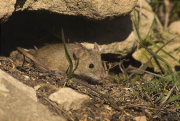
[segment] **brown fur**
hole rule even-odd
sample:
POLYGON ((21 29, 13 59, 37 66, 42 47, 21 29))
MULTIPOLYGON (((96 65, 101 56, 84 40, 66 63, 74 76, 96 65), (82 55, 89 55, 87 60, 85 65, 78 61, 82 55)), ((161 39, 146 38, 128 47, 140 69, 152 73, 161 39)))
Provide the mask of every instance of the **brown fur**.
MULTIPOLYGON (((105 77, 105 73, 104 69, 102 65, 101 58, 101 54, 100 56, 98 45, 97 47, 96 43, 93 50, 89 50, 85 48, 80 44, 72 44, 68 43, 70 44, 66 44, 68 51, 73 62, 73 68, 75 67, 75 63, 77 59, 79 59, 79 63, 78 67, 74 73, 74 76, 85 79, 98 80, 99 80, 105 77), (94 68, 89 68, 90 63, 94 65, 94 68)), ((69 64, 66 58, 65 53, 64 47, 62 43, 57 43, 59 44, 53 44, 45 46, 41 48, 36 52, 35 57, 41 62, 45 65, 51 70, 55 70, 60 73, 65 75, 69 67, 69 64)), ((35 67, 40 68, 38 69, 44 70, 44 68, 38 64, 35 64, 35 67)))

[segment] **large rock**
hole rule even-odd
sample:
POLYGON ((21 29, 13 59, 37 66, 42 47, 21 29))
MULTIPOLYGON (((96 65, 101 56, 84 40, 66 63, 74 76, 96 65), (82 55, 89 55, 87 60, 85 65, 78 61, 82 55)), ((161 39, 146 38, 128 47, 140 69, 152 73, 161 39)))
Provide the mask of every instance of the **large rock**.
MULTIPOLYGON (((28 89, 33 90, 32 88, 26 86, 19 82, 15 79, 6 73, 0 70, 0 100, 1 98, 0 107, 0 120, 3 121, 66 121, 62 117, 56 116, 53 115, 49 110, 45 108, 45 106, 37 102, 36 101, 35 97, 29 96, 28 97, 29 93, 28 89), (21 84, 18 86, 16 85, 21 84)), ((32 93, 34 92, 33 96, 34 94, 35 96, 35 91, 31 91, 32 93)))
POLYGON ((15 6, 16 0, 0 0, 0 21, 1 19, 0 23, 2 23, 8 20, 8 19, 12 14, 15 10, 15 6))
POLYGON ((1 70, 0 71, 0 76, 1 74, 0 79, 4 79, 5 80, 12 85, 16 87, 15 88, 19 89, 20 90, 25 93, 26 93, 26 96, 30 97, 32 99, 37 102, 36 91, 32 88, 26 85, 25 85, 17 80, 13 78, 13 77, 1 70))
MULTIPOLYGON (((89 19, 102 20, 106 18, 109 19, 115 18, 113 17, 124 15, 128 13, 133 9, 136 4, 137 0, 105 0, 107 1, 101 0, 17 0, 16 4, 14 0, 11 2, 13 0, 3 0, 3 2, 1 2, 6 4, 0 4, 2 7, 2 9, 0 11, 7 11, 9 8, 6 6, 9 4, 14 8, 14 5, 16 10, 16 11, 31 10, 46 10, 48 11, 66 15, 81 16, 82 16, 89 19)), ((13 10, 13 8, 11 11, 7 12, 6 13, 1 15, 3 16, 7 14, 12 14, 13 10)))
MULTIPOLYGON (((18 0, 15 5, 15 11, 23 11, 24 15, 14 13, 10 20, 15 23, 11 23, 6 27, 2 27, 3 32, 2 43, 3 44, 8 44, 11 49, 16 47, 10 47, 15 45, 19 46, 21 45, 13 41, 13 45, 11 40, 21 41, 27 45, 30 45, 23 41, 27 40, 28 41, 27 37, 31 36, 31 42, 35 38, 46 36, 47 32, 51 33, 60 39, 59 42, 61 42, 61 27, 64 29, 65 37, 67 37, 66 41, 69 39, 71 43, 76 42, 82 43, 86 42, 84 45, 88 48, 92 48, 92 43, 97 42, 100 46, 100 50, 102 54, 118 54, 118 57, 124 57, 132 53, 135 49, 137 45, 136 39, 133 30, 132 25, 131 16, 126 14, 130 13, 136 4, 137 0, 105 0, 107 1, 101 0, 52 0, 18 0), (54 13, 59 13, 54 16, 47 13, 46 18, 43 16, 45 12, 39 10, 47 10, 54 13), (64 15, 74 15, 72 16, 65 16, 64 18, 61 16, 58 14, 64 15), (31 13, 26 15, 26 11, 34 11, 31 13), (44 32, 42 32, 42 27, 46 34, 40 34, 44 32), (10 45, 7 43, 9 38, 10 45), (92 19, 97 21, 89 21, 92 19), (34 10, 37 10, 35 15, 34 10), (40 14, 37 16, 38 12, 40 14), (32 35, 35 33, 37 35, 32 35)), ((2 49, 4 51, 9 51, 7 47, 3 46, 2 49)), ((5 25, 8 25, 7 21, 5 25)), ((50 41, 54 39, 49 39, 50 41)))

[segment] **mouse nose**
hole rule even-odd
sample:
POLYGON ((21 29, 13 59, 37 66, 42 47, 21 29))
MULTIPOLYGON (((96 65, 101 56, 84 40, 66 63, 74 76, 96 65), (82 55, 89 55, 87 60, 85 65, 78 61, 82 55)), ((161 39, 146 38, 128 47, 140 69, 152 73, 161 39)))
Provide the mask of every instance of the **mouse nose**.
POLYGON ((103 79, 104 77, 103 73, 102 75, 101 73, 100 78, 103 79))

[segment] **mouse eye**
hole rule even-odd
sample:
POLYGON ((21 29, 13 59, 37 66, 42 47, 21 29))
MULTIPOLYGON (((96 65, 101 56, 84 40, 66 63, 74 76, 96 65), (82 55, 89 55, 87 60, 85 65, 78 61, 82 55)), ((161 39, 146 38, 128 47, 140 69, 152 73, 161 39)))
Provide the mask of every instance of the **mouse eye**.
POLYGON ((90 64, 89 67, 90 68, 94 68, 94 64, 90 64))

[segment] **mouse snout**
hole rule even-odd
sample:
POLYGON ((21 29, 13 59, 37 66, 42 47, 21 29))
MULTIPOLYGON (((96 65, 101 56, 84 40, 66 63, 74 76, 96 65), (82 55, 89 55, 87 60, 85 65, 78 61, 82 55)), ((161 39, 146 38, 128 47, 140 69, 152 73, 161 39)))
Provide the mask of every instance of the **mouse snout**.
POLYGON ((99 79, 103 79, 107 76, 103 73, 101 73, 98 75, 99 79))
POLYGON ((102 74, 101 73, 99 77, 102 79, 104 78, 104 75, 102 74))

